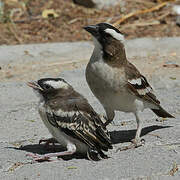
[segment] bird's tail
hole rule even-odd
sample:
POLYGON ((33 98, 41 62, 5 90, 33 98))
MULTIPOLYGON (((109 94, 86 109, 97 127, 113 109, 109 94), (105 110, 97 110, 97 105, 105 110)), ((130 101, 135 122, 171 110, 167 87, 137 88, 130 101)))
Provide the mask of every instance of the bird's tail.
POLYGON ((87 158, 90 160, 94 161, 98 161, 102 159, 105 159, 110 158, 100 150, 90 149, 88 149, 87 154, 87 158))
POLYGON ((157 116, 165 118, 176 118, 170 114, 160 106, 159 105, 159 109, 151 109, 157 116))

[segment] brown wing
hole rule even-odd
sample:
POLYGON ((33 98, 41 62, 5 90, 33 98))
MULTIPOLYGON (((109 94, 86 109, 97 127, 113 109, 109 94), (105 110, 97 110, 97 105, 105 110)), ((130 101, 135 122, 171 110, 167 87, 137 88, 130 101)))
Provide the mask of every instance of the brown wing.
POLYGON ((128 62, 127 66, 126 67, 126 76, 128 80, 126 85, 128 90, 132 93, 138 97, 143 99, 144 100, 154 104, 159 105, 160 103, 160 102, 153 93, 154 93, 152 88, 145 77, 142 75, 140 73, 134 65, 128 62))
POLYGON ((109 42, 106 43, 103 47, 103 51, 104 53, 103 58, 109 66, 115 67, 118 68, 116 67, 121 67, 124 63, 124 61, 121 61, 126 59, 126 55, 124 45, 123 43, 112 38, 109 38, 109 42))

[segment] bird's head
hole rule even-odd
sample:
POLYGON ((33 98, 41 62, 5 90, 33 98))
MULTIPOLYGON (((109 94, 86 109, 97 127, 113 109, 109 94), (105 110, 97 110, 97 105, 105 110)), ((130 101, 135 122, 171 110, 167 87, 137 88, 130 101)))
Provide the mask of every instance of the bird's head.
POLYGON ((71 91, 72 89, 71 85, 68 84, 64 79, 60 78, 44 78, 37 81, 29 82, 26 84, 30 87, 33 88, 37 95, 39 95, 44 98, 54 97, 58 94, 66 94, 67 90, 71 91))
POLYGON ((112 42, 113 41, 115 41, 123 43, 124 41, 124 37, 123 35, 118 29, 111 25, 107 23, 101 23, 94 25, 90 25, 83 28, 90 33, 97 42, 94 42, 96 43, 98 42, 102 47, 102 48, 106 45, 112 42))

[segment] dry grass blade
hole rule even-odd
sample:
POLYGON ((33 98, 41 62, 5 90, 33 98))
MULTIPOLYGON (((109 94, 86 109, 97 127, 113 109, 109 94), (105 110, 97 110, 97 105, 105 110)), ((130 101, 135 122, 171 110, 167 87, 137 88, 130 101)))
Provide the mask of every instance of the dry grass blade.
POLYGON ((47 20, 41 17, 43 16, 37 16, 35 17, 29 17, 25 19, 18 20, 14 20, 13 23, 30 23, 32 21, 43 20, 47 20))
POLYGON ((156 20, 161 20, 165 18, 166 17, 171 14, 170 10, 169 12, 167 12, 164 14, 156 18, 156 20))
POLYGON ((157 5, 151 8, 143 10, 139 10, 135 12, 132 12, 124 16, 113 24, 114 26, 118 26, 119 25, 123 22, 130 18, 131 17, 136 16, 142 14, 148 13, 154 11, 156 11, 163 7, 167 5, 168 2, 164 2, 162 3, 157 5))
POLYGON ((123 30, 127 28, 132 28, 138 26, 142 26, 140 27, 146 26, 159 25, 160 23, 160 21, 156 20, 155 21, 145 22, 140 22, 131 24, 127 24, 125 25, 121 28, 119 29, 122 30, 123 30))
MULTIPOLYGON (((147 5, 152 5, 150 6, 155 5, 155 3, 150 1, 142 0, 134 0, 135 2, 140 3, 147 5)), ((131 0, 126 0, 129 1, 133 1, 131 0)))
POLYGON ((173 165, 173 167, 170 171, 169 174, 170 176, 174 176, 175 174, 178 170, 178 166, 175 162, 173 165))
MULTIPOLYGON (((180 36, 179 28, 175 22, 176 20, 176 14, 172 14, 172 6, 168 4, 163 8, 142 15, 139 13, 145 13, 144 10, 149 11, 157 5, 163 3, 169 0, 162 0, 159 4, 157 0, 128 0, 120 6, 119 4, 109 7, 111 8, 97 10, 93 9, 89 10, 82 6, 74 5, 71 0, 63 1, 65 0, 48 0, 44 1, 32 0, 34 1, 28 0, 24 1, 20 0, 4 0, 5 5, 3 20, 0 24, 1 33, 0 36, 0 44, 44 43, 51 42, 60 42, 90 40, 90 36, 81 28, 90 24, 96 24, 102 22, 114 23, 124 17, 122 29, 125 26, 133 28, 126 28, 126 38, 129 39, 139 37, 144 37, 149 36, 153 37, 174 36, 180 36), (41 12, 46 9, 54 9, 59 16, 58 18, 44 18, 41 16, 41 12), (12 23, 11 27, 9 29, 9 23, 12 23), (160 21, 161 25, 156 25, 160 21), (165 13, 170 12, 170 15, 165 13), (136 16, 137 13, 141 15, 136 16), (136 9, 132 11, 135 7, 136 9), (162 19, 166 21, 161 21, 162 19)), ((163 4, 159 6, 165 6, 163 4)))
POLYGON ((9 27, 9 31, 13 34, 16 40, 21 44, 23 43, 22 39, 19 37, 16 31, 15 26, 14 24, 10 23, 8 27, 9 27))
POLYGON ((4 35, 0 33, 0 38, 7 44, 11 44, 11 40, 10 40, 4 36, 2 36, 4 35))
POLYGON ((49 66, 47 67, 52 66, 63 65, 77 63, 86 62, 86 60, 82 59, 84 60, 74 61, 63 62, 55 63, 45 64, 45 66, 49 66))
POLYGON ((18 163, 14 163, 8 170, 8 172, 12 172, 16 170, 15 169, 25 164, 21 162, 16 162, 18 163))
POLYGON ((175 1, 177 0, 157 0, 158 3, 166 2, 175 1))

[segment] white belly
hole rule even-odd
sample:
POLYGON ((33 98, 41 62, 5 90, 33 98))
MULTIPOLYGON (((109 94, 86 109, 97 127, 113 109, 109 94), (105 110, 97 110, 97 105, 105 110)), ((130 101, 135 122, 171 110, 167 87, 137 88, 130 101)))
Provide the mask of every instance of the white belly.
POLYGON ((47 128, 50 133, 62 146, 66 147, 69 142, 69 140, 67 136, 66 138, 66 134, 59 129, 60 128, 55 127, 49 123, 49 122, 45 113, 44 107, 40 107, 39 109, 39 113, 44 124, 47 128))
POLYGON ((144 108, 144 103, 140 100, 135 98, 134 96, 129 93, 120 93, 122 92, 115 94, 109 94, 109 96, 107 96, 106 102, 105 106, 112 108, 110 109, 126 112, 130 112, 143 111, 145 107, 144 108))
POLYGON ((125 86, 125 77, 120 77, 119 69, 114 69, 106 64, 102 62, 94 62, 93 64, 89 63, 86 69, 86 79, 91 90, 104 107, 108 107, 112 109, 113 110, 117 110, 127 112, 134 112, 138 110, 143 110, 144 108, 144 103, 140 100, 138 99, 134 96, 129 93, 124 86, 125 86))

